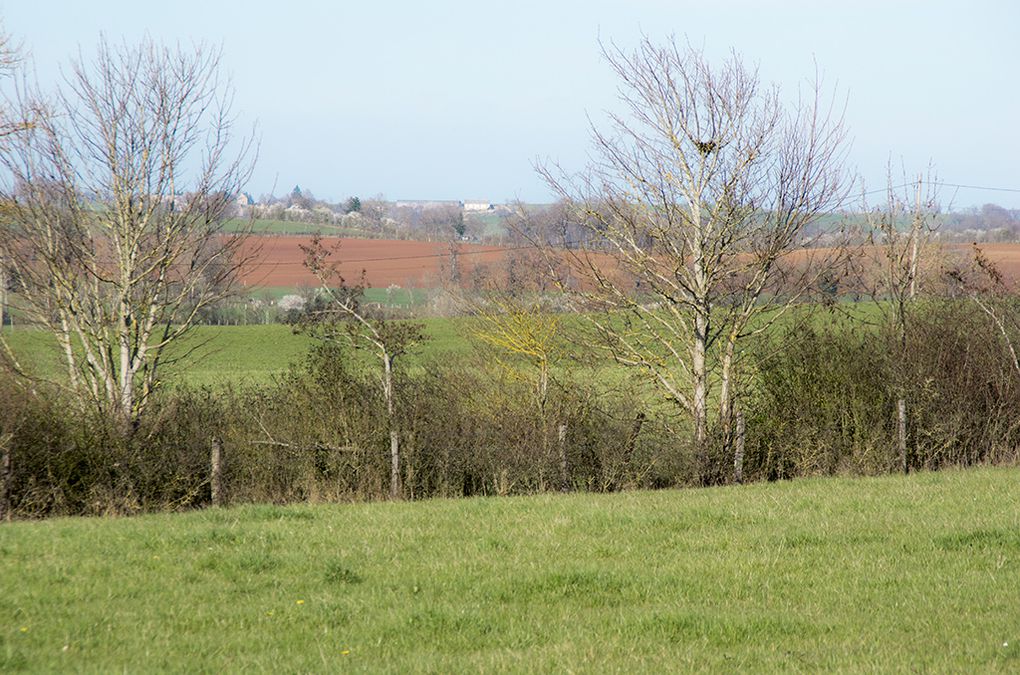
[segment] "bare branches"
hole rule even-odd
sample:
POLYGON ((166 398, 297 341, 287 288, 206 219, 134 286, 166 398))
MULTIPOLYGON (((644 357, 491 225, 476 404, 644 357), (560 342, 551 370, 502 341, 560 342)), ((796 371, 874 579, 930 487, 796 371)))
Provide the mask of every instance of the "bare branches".
MULTIPOLYGON (((11 76, 15 73, 22 61, 21 48, 16 45, 8 34, 0 29, 0 78, 11 76)), ((31 128, 31 119, 12 114, 6 110, 0 107, 0 142, 7 136, 31 128)))
POLYGON ((380 366, 379 379, 389 425, 391 478, 390 483, 390 496, 395 499, 400 497, 402 489, 400 455, 400 432, 396 408, 395 367, 398 359, 423 342, 425 338, 422 324, 403 321, 386 321, 373 318, 361 305, 365 284, 348 285, 338 272, 339 264, 331 258, 339 252, 340 242, 330 249, 326 247, 319 236, 315 234, 309 246, 302 246, 305 256, 305 265, 320 281, 319 295, 311 307, 306 309, 306 316, 302 327, 320 339, 330 342, 345 342, 355 349, 365 349, 372 353, 380 366))
POLYGON ((243 236, 221 232, 228 207, 250 174, 254 149, 252 137, 234 139, 229 90, 219 80, 219 53, 200 45, 190 50, 166 48, 148 40, 137 47, 112 45, 102 39, 91 60, 80 56, 52 97, 28 87, 19 105, 36 120, 30 131, 13 136, 0 153, 6 179, 1 193, 13 227, 3 233, 0 246, 19 279, 18 307, 36 323, 54 331, 65 355, 69 387, 102 409, 129 423, 137 419, 159 382, 158 373, 166 348, 189 330, 204 307, 233 292, 235 273, 243 261, 239 249, 243 236))
POLYGON ((870 235, 869 239, 880 245, 882 253, 881 272, 872 274, 876 281, 871 294, 883 300, 888 300, 895 314, 894 319, 902 334, 906 329, 906 306, 918 295, 926 281, 922 261, 924 250, 930 246, 931 236, 938 227, 939 204, 937 186, 938 180, 933 168, 929 166, 926 174, 919 174, 915 181, 903 180, 906 191, 900 194, 895 187, 890 166, 888 173, 885 204, 870 209, 865 208, 870 235))
POLYGON ((995 264, 987 256, 976 243, 973 249, 973 261, 971 274, 965 274, 960 270, 951 270, 949 274, 967 293, 970 299, 991 319, 1002 338, 1010 355, 1010 361, 1016 374, 1020 377, 1020 358, 1017 353, 1014 338, 1020 325, 1020 313, 1017 308, 1017 295, 1015 290, 995 264))
POLYGON ((633 53, 603 44, 603 54, 620 81, 620 99, 627 114, 611 115, 608 131, 591 125, 595 159, 583 174, 566 175, 555 167, 539 166, 539 172, 562 199, 568 225, 541 241, 566 249, 548 258, 550 271, 557 256, 569 265, 572 283, 560 285, 591 320, 618 361, 641 368, 693 417, 695 442, 700 445, 706 439, 710 389, 720 381, 721 418, 728 424, 732 382, 743 342, 816 289, 824 271, 844 255, 840 237, 824 231, 818 220, 842 202, 850 186, 844 167, 847 146, 841 108, 826 98, 817 77, 807 97, 791 107, 784 104, 777 88, 762 86, 756 71, 746 68, 735 53, 720 65, 713 64, 702 52, 675 39, 659 46, 646 38, 633 53), (810 246, 811 253, 794 253, 810 246))

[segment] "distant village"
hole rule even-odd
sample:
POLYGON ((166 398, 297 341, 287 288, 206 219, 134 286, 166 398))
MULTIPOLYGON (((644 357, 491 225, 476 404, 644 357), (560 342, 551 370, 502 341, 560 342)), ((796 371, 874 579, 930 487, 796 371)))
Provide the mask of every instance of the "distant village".
POLYGON ((263 195, 257 199, 245 191, 236 197, 231 217, 285 223, 303 223, 333 227, 350 236, 358 235, 421 239, 457 239, 465 241, 490 241, 503 235, 502 219, 511 212, 509 206, 482 199, 444 200, 403 200, 387 201, 382 195, 372 198, 350 197, 340 202, 318 199, 308 190, 295 186, 286 196, 263 195))
MULTIPOLYGON (((318 199, 309 191, 296 186, 285 196, 262 195, 257 200, 247 191, 236 196, 231 217, 258 221, 263 223, 292 224, 286 227, 258 229, 264 233, 302 231, 298 223, 333 228, 338 235, 358 237, 435 240, 454 240, 483 243, 504 243, 507 235, 506 219, 512 212, 511 206, 482 199, 444 200, 415 199, 390 201, 381 195, 364 199, 354 196, 339 202, 318 199)), ((1020 211, 989 203, 982 206, 951 210, 940 214, 934 238, 945 243, 998 242, 1020 242, 1020 211)), ((557 205, 529 205, 534 216, 556 217, 557 205)), ((858 211, 848 211, 841 216, 858 220, 863 215, 858 211)))

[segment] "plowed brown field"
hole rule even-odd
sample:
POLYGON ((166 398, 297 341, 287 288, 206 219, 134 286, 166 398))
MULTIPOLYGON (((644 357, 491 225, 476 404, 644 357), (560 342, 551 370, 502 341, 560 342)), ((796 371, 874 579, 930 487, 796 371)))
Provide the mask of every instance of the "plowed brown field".
MULTIPOLYGON (((340 247, 335 259, 340 262, 339 271, 348 282, 358 282, 364 270, 366 286, 371 287, 385 287, 396 285, 406 288, 425 288, 437 286, 450 281, 453 262, 451 243, 445 242, 342 238, 323 238, 325 245, 332 246, 339 241, 340 247)), ((246 267, 242 277, 246 286, 279 287, 315 286, 318 280, 303 266, 304 254, 299 246, 309 244, 311 238, 304 236, 252 237, 246 245, 247 252, 258 251, 256 259, 246 267)), ((501 273, 509 262, 516 265, 527 265, 526 253, 507 248, 474 244, 457 244, 457 259, 462 283, 468 283, 481 276, 501 273)), ((1007 278, 1020 283, 1020 243, 981 244, 982 250, 1007 278)), ((950 245, 945 248, 950 257, 962 260, 971 257, 971 247, 967 245, 950 245)))
MULTIPOLYGON (((324 245, 331 247, 340 241, 340 247, 333 259, 338 262, 341 275, 350 283, 359 282, 363 270, 367 287, 387 287, 394 284, 406 288, 423 288, 439 286, 451 278, 453 256, 451 243, 418 241, 342 238, 323 238, 324 245)), ((300 247, 309 243, 311 238, 303 236, 252 237, 246 245, 246 252, 257 251, 257 256, 244 270, 242 277, 247 286, 279 287, 315 286, 318 280, 303 266, 304 254, 300 247)), ((473 244, 457 244, 457 262, 462 280, 505 266, 509 253, 505 248, 473 244)))

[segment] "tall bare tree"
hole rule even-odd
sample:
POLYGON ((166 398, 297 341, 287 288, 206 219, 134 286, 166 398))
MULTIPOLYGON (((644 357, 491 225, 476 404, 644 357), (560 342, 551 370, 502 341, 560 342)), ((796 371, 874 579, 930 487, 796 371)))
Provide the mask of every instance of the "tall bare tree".
POLYGON ((0 151, 3 174, 0 194, 10 226, 0 236, 0 248, 20 282, 14 302, 30 320, 49 329, 57 338, 66 365, 68 386, 83 398, 130 427, 142 413, 169 358, 167 349, 193 326, 201 309, 232 292, 242 235, 223 232, 223 217, 251 171, 254 149, 252 137, 234 138, 230 88, 220 77, 220 53, 205 47, 167 48, 148 40, 138 46, 113 46, 102 39, 91 60, 79 55, 55 92, 45 96, 36 85, 22 90, 16 104, 34 124, 24 133, 10 135, 0 151))
POLYGON ((308 246, 301 247, 305 255, 304 265, 320 282, 317 300, 306 312, 303 328, 320 340, 346 345, 370 353, 379 367, 379 382, 386 414, 390 444, 390 497, 397 500, 402 495, 401 464, 401 433, 397 408, 396 367, 398 360, 425 341, 424 326, 417 322, 385 320, 374 317, 363 305, 364 283, 350 285, 339 273, 339 261, 332 257, 340 251, 340 243, 328 248, 316 234, 308 246))
POLYGON ((847 145, 840 109, 824 93, 817 79, 797 102, 785 106, 778 88, 763 86, 756 71, 745 66, 736 54, 717 66, 701 51, 673 38, 660 46, 646 37, 633 52, 603 46, 603 54, 620 81, 620 99, 625 113, 610 115, 610 130, 592 127, 595 160, 583 174, 570 176, 555 167, 541 166, 539 170, 565 203, 570 213, 560 243, 566 254, 550 252, 550 268, 566 259, 574 277, 571 293, 617 361, 641 369, 693 418, 693 442, 706 462, 711 402, 718 401, 720 421, 729 438, 734 384, 746 338, 760 332, 818 284, 824 260, 840 248, 825 248, 819 218, 840 203, 850 187, 843 166, 847 145))
MULTIPOLYGON (((873 269, 865 269, 865 279, 872 279, 874 290, 872 294, 885 314, 885 319, 893 328, 897 342, 898 359, 901 364, 906 361, 912 308, 925 281, 923 261, 931 258, 931 235, 937 229, 939 209, 936 177, 933 168, 929 167, 927 177, 920 173, 915 181, 905 181, 899 186, 894 185, 891 168, 888 175, 885 204, 865 210, 871 238, 878 246, 878 254, 864 256, 865 261, 874 261, 873 269)), ((906 473, 909 468, 908 445, 908 403, 905 382, 907 378, 904 373, 896 383, 897 451, 902 471, 906 473)))

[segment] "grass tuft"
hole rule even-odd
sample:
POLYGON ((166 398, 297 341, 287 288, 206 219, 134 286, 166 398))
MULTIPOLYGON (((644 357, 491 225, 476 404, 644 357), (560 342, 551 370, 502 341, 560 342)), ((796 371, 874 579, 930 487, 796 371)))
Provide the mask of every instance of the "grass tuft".
POLYGON ((328 564, 325 575, 326 582, 330 584, 359 584, 364 581, 363 577, 353 570, 338 561, 333 561, 328 564))

